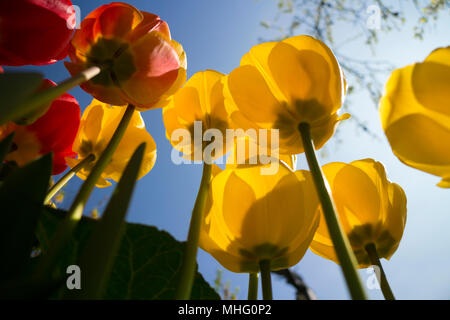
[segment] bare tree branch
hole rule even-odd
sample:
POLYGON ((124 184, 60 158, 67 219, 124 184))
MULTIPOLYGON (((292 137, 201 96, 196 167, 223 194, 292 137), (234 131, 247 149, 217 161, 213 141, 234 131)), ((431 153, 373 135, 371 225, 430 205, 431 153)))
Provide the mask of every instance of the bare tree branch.
POLYGON ((288 284, 292 285, 296 290, 296 300, 317 300, 315 293, 307 286, 300 275, 293 271, 289 269, 285 269, 281 270, 272 272, 282 277, 286 280, 288 284))
MULTIPOLYGON (((278 4, 278 10, 272 22, 264 22, 260 24, 275 35, 270 38, 260 38, 261 42, 272 40, 281 40, 299 34, 309 34, 328 44, 333 50, 341 65, 349 83, 348 94, 344 108, 349 109, 352 103, 351 94, 356 91, 368 93, 375 107, 377 106, 383 90, 383 83, 380 82, 381 76, 389 74, 394 67, 390 62, 377 60, 372 57, 360 59, 351 58, 343 53, 346 46, 353 41, 360 41, 371 49, 373 55, 377 54, 375 46, 380 32, 388 32, 394 30, 400 30, 406 19, 403 8, 404 2, 400 1, 375 0, 276 0, 278 4), (380 25, 374 28, 368 28, 369 8, 375 4, 380 11, 380 25), (353 34, 340 44, 335 44, 334 33, 342 28, 342 24, 352 28, 353 34)), ((450 0, 412 0, 413 3, 419 14, 419 18, 413 30, 414 37, 422 39, 427 24, 438 19, 440 12, 450 8, 450 0)), ((365 132, 375 137, 365 124, 359 121, 359 117, 353 116, 353 120, 365 132)))

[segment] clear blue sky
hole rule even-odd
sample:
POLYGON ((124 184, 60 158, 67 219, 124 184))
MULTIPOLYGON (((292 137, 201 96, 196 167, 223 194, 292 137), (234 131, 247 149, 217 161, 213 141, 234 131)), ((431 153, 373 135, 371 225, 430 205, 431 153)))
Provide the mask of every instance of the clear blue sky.
MULTIPOLYGON (((340 137, 343 141, 339 145, 332 141, 328 144, 328 156, 321 159, 322 164, 334 161, 351 161, 368 157, 381 161, 385 166, 390 180, 399 183, 405 190, 408 200, 408 215, 405 233, 399 248, 390 261, 382 261, 394 292, 400 299, 450 299, 450 274, 447 269, 450 262, 450 191, 435 187, 439 179, 403 165, 393 155, 382 131, 377 110, 365 94, 358 94, 355 98, 352 110, 381 139, 374 139, 363 133, 350 120, 343 124, 340 137)), ((276 11, 275 0, 168 0, 152 1, 126 1, 138 8, 159 15, 168 22, 174 39, 181 43, 187 53, 188 63, 188 76, 205 69, 213 69, 227 73, 239 64, 241 56, 257 43, 259 37, 265 37, 265 29, 258 25, 261 20, 271 20, 276 11)), ((139 181, 128 216, 128 221, 154 225, 169 232, 179 240, 185 240, 190 216, 200 179, 201 165, 173 165, 170 159, 171 145, 166 139, 161 110, 153 110, 143 113, 147 128, 157 142, 158 154, 156 165, 150 173, 139 181)), ((408 23, 400 30, 381 36, 377 48, 378 58, 389 60, 398 67, 424 59, 430 51, 437 47, 449 45, 448 30, 450 15, 445 13, 435 28, 429 28, 424 41, 413 40, 411 27, 408 23)), ((294 269, 301 274, 320 299, 347 299, 348 295, 340 270, 335 264, 308 251, 304 258, 294 269)), ((200 250, 198 258, 201 273, 212 285, 218 269, 224 270, 223 279, 231 281, 231 287, 241 287, 237 298, 246 299, 248 275, 228 272, 206 253, 200 250)), ((27 67, 23 69, 38 69, 55 82, 70 76, 60 61, 56 65, 34 68, 27 67)), ((295 291, 274 275, 274 298, 279 299, 292 299, 295 291)), ((95 207, 103 208, 113 187, 96 191, 88 204, 88 211, 95 207)), ((346 54, 360 58, 372 58, 367 47, 356 41, 346 47, 346 54)), ((82 18, 97 7, 110 2, 97 0, 72 1, 81 8, 82 18)), ((67 207, 82 182, 76 177, 66 188, 67 196, 63 205, 67 207)), ((77 87, 70 92, 78 99, 83 110, 92 98, 77 87)), ((405 6, 409 20, 415 22, 417 17, 412 9, 405 6)), ((344 27, 338 33, 344 40, 351 30, 344 27)), ((370 297, 378 299, 382 297, 379 291, 370 290, 370 297)), ((360 271, 364 282, 368 275, 365 269, 360 271)), ((305 168, 305 161, 301 155, 299 167, 305 168)))

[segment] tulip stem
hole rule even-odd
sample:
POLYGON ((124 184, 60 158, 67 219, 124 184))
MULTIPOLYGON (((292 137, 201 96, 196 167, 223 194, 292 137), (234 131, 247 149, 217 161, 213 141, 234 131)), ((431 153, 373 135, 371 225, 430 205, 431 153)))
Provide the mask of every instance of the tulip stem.
POLYGON ((321 205, 331 239, 333 243, 338 260, 341 267, 348 287, 352 298, 358 300, 366 300, 367 298, 358 273, 356 268, 357 262, 348 240, 340 224, 335 206, 330 194, 328 185, 326 184, 323 173, 316 157, 310 130, 310 125, 307 123, 300 123, 298 127, 301 135, 306 157, 314 182, 315 186, 321 205))
POLYGON ((74 200, 65 218, 61 223, 58 228, 50 243, 50 247, 46 255, 43 256, 37 268, 36 275, 38 278, 48 276, 48 274, 45 274, 52 265, 70 238, 79 220, 81 219, 84 207, 90 195, 102 173, 110 162, 112 157, 118 146, 129 124, 135 109, 133 105, 129 104, 126 109, 122 118, 111 139, 91 171, 85 182, 84 182, 74 200))
POLYGON ((370 260, 372 264, 378 267, 380 272, 380 276, 379 278, 377 273, 377 277, 379 281, 382 292, 386 300, 395 300, 395 298, 390 286, 388 282, 383 268, 379 259, 375 244, 371 243, 365 246, 365 248, 370 260))
POLYGON ((258 293, 258 289, 259 273, 255 273, 249 273, 249 277, 248 294, 248 300, 257 300, 258 293))
POLYGON ((273 298, 272 294, 271 273, 271 261, 266 259, 259 262, 261 274, 261 280, 262 286, 263 300, 272 300, 273 298))
POLYGON ((94 154, 90 154, 90 155, 81 161, 75 166, 72 168, 62 177, 51 187, 47 193, 46 198, 45 196, 44 204, 48 204, 53 197, 60 191, 73 176, 90 163, 95 160, 95 156, 94 154))
POLYGON ((203 219, 203 213, 209 189, 212 168, 210 163, 204 162, 203 167, 203 171, 200 185, 191 218, 187 241, 185 247, 185 249, 181 271, 180 281, 177 289, 176 296, 176 300, 188 300, 190 297, 195 275, 196 267, 196 259, 198 247, 200 232, 203 219))
POLYGON ((87 69, 72 77, 63 81, 57 85, 49 88, 40 92, 35 94, 25 101, 23 105, 20 106, 21 115, 24 115, 35 110, 41 106, 51 102, 66 92, 79 85, 85 82, 90 80, 99 74, 103 69, 99 66, 92 66, 87 69))

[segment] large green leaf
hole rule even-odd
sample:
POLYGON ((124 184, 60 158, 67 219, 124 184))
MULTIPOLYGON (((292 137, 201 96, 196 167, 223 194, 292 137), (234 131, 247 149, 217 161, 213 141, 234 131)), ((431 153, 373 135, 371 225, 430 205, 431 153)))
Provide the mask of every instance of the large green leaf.
POLYGON ((23 167, 16 170, 4 180, 0 187, 1 220, 0 229, 0 255, 1 259, 0 268, 0 283, 5 283, 16 277, 27 268, 30 261, 30 255, 35 239, 34 235, 37 223, 43 207, 43 202, 50 179, 52 164, 52 158, 51 154, 47 154, 39 159, 23 167))
POLYGON ((26 99, 36 92, 42 83, 43 76, 39 73, 27 72, 8 72, 0 75, 0 125, 1 125, 9 121, 17 120, 26 114, 34 110, 30 109, 23 104, 26 99))
MULTIPOLYGON (((106 289, 102 298, 107 299, 174 299, 184 250, 184 244, 177 241, 168 233, 151 226, 130 223, 126 223, 123 236, 118 253, 112 266, 111 274, 106 285, 106 289)), ((84 248, 89 238, 99 221, 83 216, 75 231, 74 238, 65 249, 58 264, 59 276, 62 277, 66 276, 66 270, 69 265, 76 264, 77 258, 84 248)), ((55 213, 43 215, 40 222, 37 235, 41 245, 41 249, 44 254, 49 245, 49 240, 64 215, 60 211, 55 213)), ((197 273, 191 297, 193 299, 216 299, 220 298, 199 273, 197 273)), ((61 293, 54 297, 61 298, 61 293)), ((80 274, 83 278, 83 268, 80 274)))

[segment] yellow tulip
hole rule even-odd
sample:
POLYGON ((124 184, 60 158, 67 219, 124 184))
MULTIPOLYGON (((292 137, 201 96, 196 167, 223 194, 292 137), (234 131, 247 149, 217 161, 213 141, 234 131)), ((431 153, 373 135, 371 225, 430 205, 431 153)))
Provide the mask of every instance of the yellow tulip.
POLYGON ((435 50, 421 63, 417 63, 394 71, 386 85, 385 93, 380 102, 380 114, 383 128, 394 153, 404 164, 443 178, 438 186, 445 188, 450 188, 450 59, 450 47, 435 50))
POLYGON ((261 261, 270 261, 270 269, 275 270, 289 267, 298 263, 305 253, 310 243, 319 222, 318 201, 313 187, 313 183, 309 171, 299 171, 295 173, 281 163, 276 175, 261 175, 260 171, 262 166, 257 165, 244 167, 228 167, 212 179, 208 201, 206 205, 205 214, 200 234, 200 247, 209 253, 226 268, 233 272, 259 272, 261 261))
MULTIPOLYGON (((365 159, 352 162, 348 164, 340 162, 329 163, 322 168, 329 183, 342 227, 347 235, 358 262, 360 268, 371 265, 366 249, 367 244, 374 244, 380 258, 390 259, 397 248, 402 237, 406 221, 406 197, 404 191, 399 185, 388 180, 382 164, 371 159, 365 159)), ((325 221, 322 218, 310 247, 313 252, 323 257, 338 263, 325 221)))
POLYGON ((341 120, 348 118, 348 115, 338 116, 337 112, 342 105, 345 93, 345 80, 341 69, 335 57, 329 48, 322 42, 309 36, 296 36, 277 42, 264 43, 253 47, 242 59, 239 67, 232 71, 226 79, 224 90, 226 108, 233 122, 240 128, 278 129, 280 137, 280 153, 291 154, 298 154, 304 151, 302 140, 298 127, 300 123, 309 123, 311 130, 312 138, 317 149, 321 148, 333 134, 337 123, 341 120))
MULTIPOLYGON (((271 148, 270 143, 266 144, 263 150, 263 146, 249 136, 245 136, 234 139, 234 146, 228 156, 226 163, 227 167, 242 167, 256 165, 273 164, 277 167, 280 160, 295 172, 297 164, 297 155, 282 154, 278 154, 277 150, 271 148)), ((270 141, 269 137, 268 141, 270 141)))
MULTIPOLYGON (((125 112, 125 108, 113 106, 106 104, 94 99, 84 112, 82 116, 79 130, 72 149, 79 154, 77 159, 69 158, 65 159, 72 168, 84 159, 93 154, 97 160, 103 152, 115 131, 125 112)), ((116 150, 111 161, 106 168, 99 179, 96 184, 97 187, 106 187, 112 184, 107 179, 118 181, 130 158, 137 147, 144 142, 146 143, 146 148, 139 174, 139 179, 151 170, 156 160, 156 145, 151 135, 146 131, 144 122, 139 112, 134 112, 130 122, 119 145, 116 150)), ((92 161, 82 168, 77 174, 81 179, 85 180, 96 162, 92 161)))
MULTIPOLYGON (((206 70, 195 74, 185 83, 184 87, 171 97, 169 104, 163 110, 163 119, 166 130, 166 134, 167 138, 176 149, 182 153, 184 158, 195 161, 199 161, 203 160, 203 150, 211 143, 203 138, 203 133, 209 129, 217 129, 224 139, 226 136, 226 129, 229 128, 228 121, 228 116, 224 104, 222 79, 224 75, 218 72, 211 70, 206 70), (197 133, 201 139, 195 140, 195 122, 201 125, 197 133), (191 135, 188 136, 176 133, 177 129, 183 129, 191 135)), ((214 149, 212 155, 213 159, 217 159, 226 153, 226 143, 222 143, 223 147, 214 149)))

